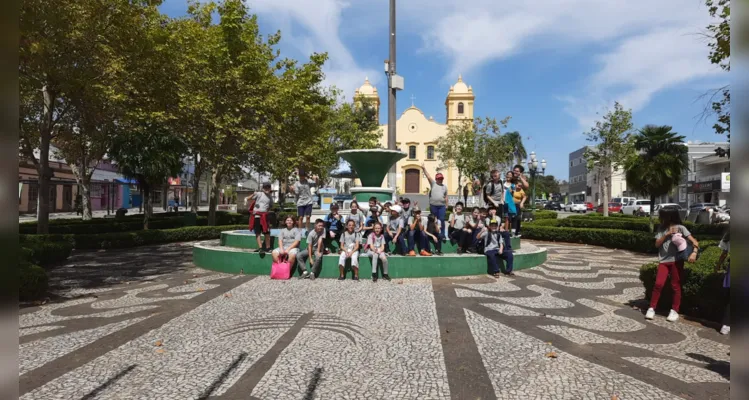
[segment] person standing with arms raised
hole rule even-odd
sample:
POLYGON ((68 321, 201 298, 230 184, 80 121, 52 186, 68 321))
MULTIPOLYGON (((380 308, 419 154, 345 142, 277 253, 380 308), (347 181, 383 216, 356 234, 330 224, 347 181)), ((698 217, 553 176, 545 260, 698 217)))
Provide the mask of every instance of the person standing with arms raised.
MULTIPOLYGON (((439 173, 436 174, 433 180, 427 170, 423 162, 421 166, 423 172, 430 184, 429 201, 430 209, 430 213, 435 215, 441 223, 441 227, 446 227, 445 223, 448 200, 448 191, 447 186, 443 184, 444 178, 443 174, 439 173)), ((443 228, 443 235, 446 235, 443 228)))
POLYGON ((306 171, 300 169, 298 170, 299 180, 293 185, 289 187, 289 191, 297 197, 296 205, 297 203, 298 228, 301 229, 303 224, 303 220, 305 220, 304 225, 305 232, 310 232, 310 221, 312 214, 314 199, 311 192, 311 187, 317 185, 318 181, 317 177, 312 177, 308 179, 306 171))

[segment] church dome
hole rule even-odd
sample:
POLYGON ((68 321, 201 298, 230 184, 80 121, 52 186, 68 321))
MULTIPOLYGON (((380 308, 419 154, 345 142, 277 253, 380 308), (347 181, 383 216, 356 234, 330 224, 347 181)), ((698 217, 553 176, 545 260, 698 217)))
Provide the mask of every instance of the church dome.
POLYGON ((364 84, 357 89, 355 94, 358 95, 370 96, 374 95, 378 95, 377 89, 372 85, 368 79, 369 78, 365 78, 365 80, 364 84))
POLYGON ((456 94, 472 93, 472 88, 464 83, 461 75, 459 75, 458 80, 455 85, 454 85, 450 88, 450 92, 456 94))

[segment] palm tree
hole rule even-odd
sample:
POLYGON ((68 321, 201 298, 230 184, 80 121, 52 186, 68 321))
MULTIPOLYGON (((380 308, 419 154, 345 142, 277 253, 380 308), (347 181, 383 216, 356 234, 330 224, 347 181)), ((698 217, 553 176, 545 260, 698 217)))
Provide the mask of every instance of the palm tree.
POLYGON ((516 131, 512 131, 505 134, 504 135, 507 144, 509 144, 513 150, 514 161, 518 164, 522 164, 522 161, 526 159, 528 155, 522 141, 522 137, 520 133, 516 131))
POLYGON ((635 153, 625 162, 625 173, 627 185, 632 191, 649 195, 651 203, 650 212, 650 227, 653 231, 653 214, 655 206, 655 198, 667 194, 680 183, 688 168, 687 148, 684 144, 685 137, 671 131, 671 126, 646 125, 633 137, 635 153))

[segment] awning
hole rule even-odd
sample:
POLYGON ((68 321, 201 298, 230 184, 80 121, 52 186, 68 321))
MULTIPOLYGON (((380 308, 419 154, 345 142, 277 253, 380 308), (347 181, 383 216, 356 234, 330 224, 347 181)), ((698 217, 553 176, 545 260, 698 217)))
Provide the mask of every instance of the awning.
POLYGON ((114 180, 121 183, 136 184, 138 183, 137 180, 133 179, 125 178, 117 178, 114 180))

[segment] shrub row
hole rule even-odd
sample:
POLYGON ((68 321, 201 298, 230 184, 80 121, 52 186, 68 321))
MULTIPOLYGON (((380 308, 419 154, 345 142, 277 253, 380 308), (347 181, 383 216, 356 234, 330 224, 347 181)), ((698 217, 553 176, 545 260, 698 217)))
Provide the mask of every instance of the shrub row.
MULTIPOLYGON (((143 229, 143 216, 138 214, 137 218, 128 217, 127 219, 111 219, 99 218, 86 221, 80 220, 66 220, 68 223, 61 223, 49 224, 49 234, 95 234, 119 232, 139 231, 143 229)), ((171 229, 184 227, 186 222, 185 215, 158 214, 149 220, 149 229, 171 229)), ((216 219, 216 225, 230 225, 247 224, 249 220, 249 214, 222 212, 217 212, 216 219)), ((21 223, 19 227, 19 233, 31 235, 36 234, 36 223, 21 223)), ((196 221, 196 226, 207 226, 208 222, 207 212, 199 214, 196 221)))
POLYGON ((26 262, 44 267, 51 266, 62 262, 68 258, 72 252, 75 243, 72 235, 20 235, 19 243, 21 250, 21 259, 26 262))
MULTIPOLYGON (((648 218, 634 217, 622 217, 616 218, 594 217, 574 217, 572 216, 565 219, 560 220, 560 227, 593 228, 617 229, 641 231, 644 232, 651 232, 648 218)), ((684 220, 683 225, 699 238, 700 235, 718 236, 724 234, 727 228, 727 225, 711 224, 696 224, 684 220)), ((658 221, 654 221, 657 229, 658 221)))
POLYGON ((535 220, 556 220, 558 216, 558 213, 554 211, 546 210, 541 210, 537 211, 532 212, 535 220))
POLYGON ((48 288, 48 277, 46 271, 39 266, 31 263, 22 261, 19 266, 18 270, 19 286, 19 300, 24 301, 31 301, 41 298, 46 292, 48 288))
MULTIPOLYGON (((716 241, 700 241, 702 251, 700 257, 695 263, 685 263, 685 268, 682 280, 682 296, 680 312, 691 315, 719 322, 723 314, 724 294, 722 286, 724 274, 714 272, 714 267, 717 263, 721 253, 716 241)), ((651 298, 657 272, 658 262, 644 264, 640 269, 640 279, 645 287, 647 300, 651 298)), ((673 292, 668 279, 664 287, 657 308, 668 310, 672 303, 673 292)))
POLYGON ((601 246, 610 248, 623 249, 646 253, 654 253, 658 251, 654 246, 654 242, 653 235, 649 233, 636 231, 629 231, 614 229, 602 229, 580 228, 561 227, 545 225, 546 221, 540 221, 527 224, 523 226, 523 238, 557 242, 579 243, 584 244, 601 246))
POLYGON ((75 248, 79 250, 88 249, 99 249, 122 248, 177 242, 183 242, 201 240, 215 239, 219 238, 221 231, 242 229, 246 229, 247 225, 230 225, 228 226, 204 226, 186 227, 174 229, 152 230, 129 232, 122 232, 92 235, 75 235, 75 248))

